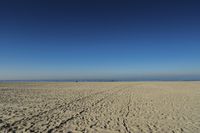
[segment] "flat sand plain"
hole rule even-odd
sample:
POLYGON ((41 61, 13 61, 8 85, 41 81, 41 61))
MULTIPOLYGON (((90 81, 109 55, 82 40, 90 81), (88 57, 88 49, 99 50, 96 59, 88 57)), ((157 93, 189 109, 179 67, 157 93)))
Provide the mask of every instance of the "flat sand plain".
POLYGON ((183 133, 200 133, 200 82, 111 82, 98 82, 79 82, 77 83, 0 83, 0 133, 14 132, 19 133, 23 132, 48 133, 100 133, 183 133))

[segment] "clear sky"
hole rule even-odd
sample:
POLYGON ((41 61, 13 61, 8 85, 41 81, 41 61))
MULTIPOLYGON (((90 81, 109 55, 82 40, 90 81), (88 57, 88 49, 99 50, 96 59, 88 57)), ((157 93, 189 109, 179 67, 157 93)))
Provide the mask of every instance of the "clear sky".
POLYGON ((152 79, 161 80, 165 79, 172 80, 185 80, 200 79, 200 2, 197 0, 110 0, 17 0, 2 0, 0 3, 0 80, 59 79, 94 79, 135 80, 152 79))

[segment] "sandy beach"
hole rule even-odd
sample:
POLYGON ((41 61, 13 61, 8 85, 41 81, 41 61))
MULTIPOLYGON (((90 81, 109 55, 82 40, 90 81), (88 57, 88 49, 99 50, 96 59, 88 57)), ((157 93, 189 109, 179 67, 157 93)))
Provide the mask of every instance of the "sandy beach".
POLYGON ((82 82, 74 83, 67 83, 0 83, 0 133, 14 132, 19 133, 23 132, 42 133, 91 133, 196 133, 200 132, 200 82, 101 82, 82 82))

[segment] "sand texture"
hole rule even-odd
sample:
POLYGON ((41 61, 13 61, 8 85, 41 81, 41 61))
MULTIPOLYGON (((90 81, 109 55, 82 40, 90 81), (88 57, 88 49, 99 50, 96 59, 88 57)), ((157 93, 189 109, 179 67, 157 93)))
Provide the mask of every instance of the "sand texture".
POLYGON ((31 83, 11 84, 13 83, 0 84, 0 133, 14 132, 19 133, 28 132, 35 133, 83 133, 200 133, 200 82, 123 82, 103 83, 91 82, 89 83, 31 83))

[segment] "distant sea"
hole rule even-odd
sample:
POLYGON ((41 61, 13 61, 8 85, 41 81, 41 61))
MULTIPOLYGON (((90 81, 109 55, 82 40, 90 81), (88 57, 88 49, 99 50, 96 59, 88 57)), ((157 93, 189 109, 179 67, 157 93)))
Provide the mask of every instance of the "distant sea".
POLYGON ((13 82, 146 82, 151 81, 149 82, 154 82, 159 81, 157 82, 168 81, 200 81, 200 80, 195 80, 197 79, 193 80, 169 80, 171 79, 164 80, 160 80, 154 79, 156 80, 0 80, 0 83, 13 82))

